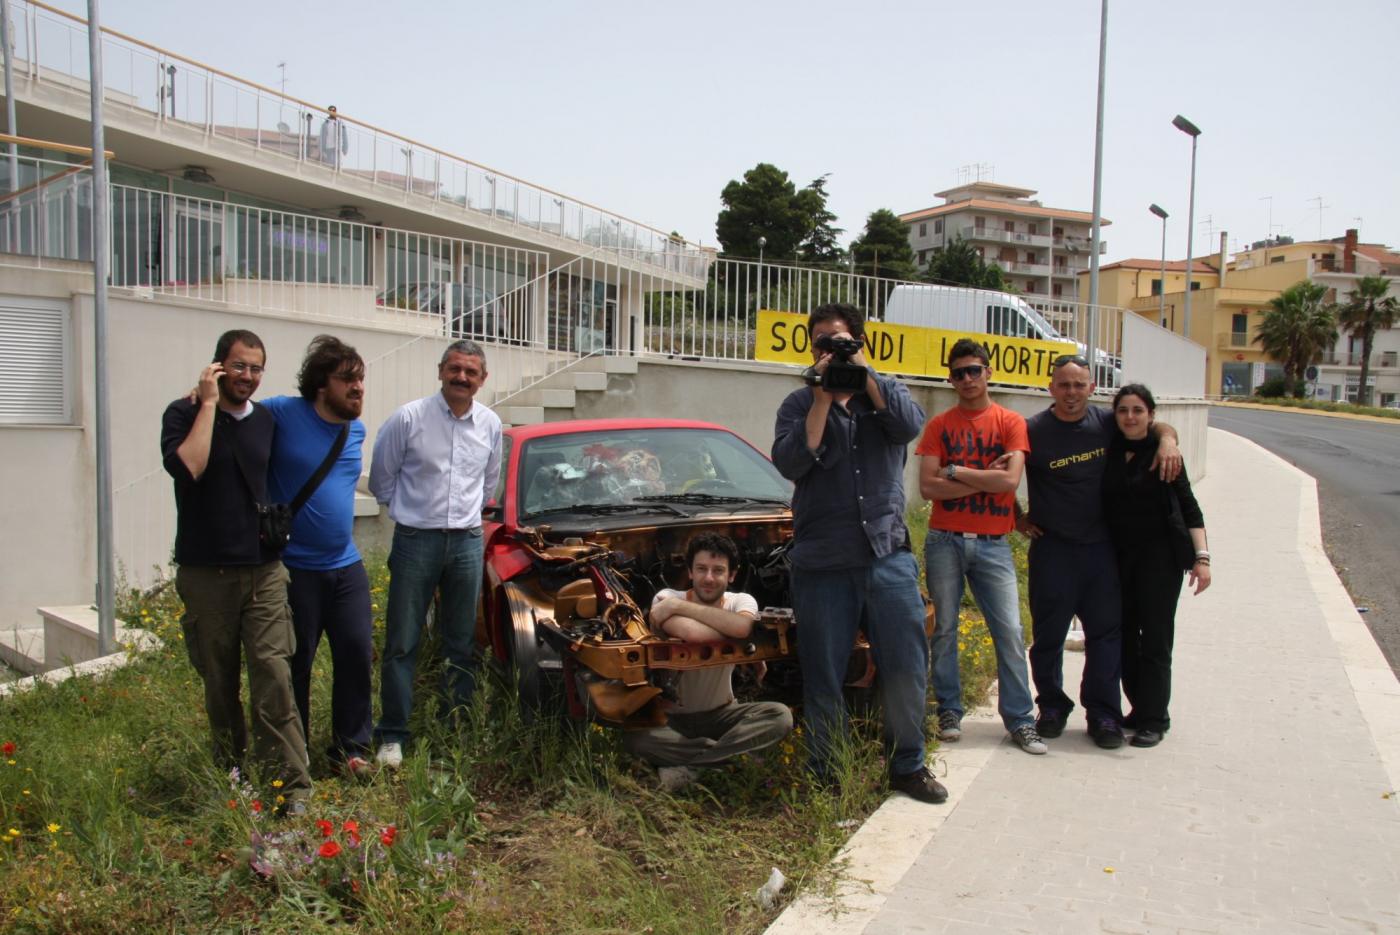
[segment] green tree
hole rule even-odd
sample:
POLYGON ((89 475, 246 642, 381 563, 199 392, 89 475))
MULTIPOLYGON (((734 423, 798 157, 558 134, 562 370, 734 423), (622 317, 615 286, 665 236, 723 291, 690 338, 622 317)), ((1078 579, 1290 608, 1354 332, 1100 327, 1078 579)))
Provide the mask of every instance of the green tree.
POLYGON ((908 238, 908 227, 889 209, 877 209, 868 216, 864 232, 851 246, 856 272, 885 279, 912 279, 915 272, 914 254, 908 238))
POLYGON ((1349 294, 1349 300, 1340 307, 1338 317, 1341 327, 1353 336, 1360 336, 1362 344, 1362 360, 1359 378, 1358 404, 1366 405, 1371 403, 1369 383, 1370 363, 1376 330, 1393 328, 1400 313, 1400 304, 1395 297, 1388 295, 1391 280, 1384 276, 1367 276, 1359 279, 1349 294))
POLYGON ((959 237, 955 237, 945 247, 935 250, 921 278, 924 282, 1006 291, 1008 286, 1001 267, 987 263, 971 244, 959 237))
POLYGON ((1334 306, 1324 302, 1326 287, 1305 279, 1286 289, 1278 296, 1270 300, 1270 308, 1264 312, 1255 340, 1265 352, 1283 365, 1286 394, 1296 395, 1305 369, 1319 358, 1323 350, 1335 342, 1338 335, 1334 306))
POLYGON ((798 251, 798 259, 805 264, 835 268, 843 262, 844 253, 839 244, 839 236, 844 230, 833 226, 837 216, 827 208, 828 193, 826 189, 827 175, 823 175, 812 182, 798 193, 798 199, 811 221, 811 230, 800 245, 798 251))
POLYGON ((742 181, 732 180, 721 190, 722 207, 716 222, 716 233, 724 253, 734 257, 757 258, 760 254, 759 237, 764 238, 763 256, 776 261, 796 260, 798 248, 811 236, 813 226, 812 211, 815 200, 810 196, 802 196, 786 172, 771 164, 760 163, 744 174, 742 181))

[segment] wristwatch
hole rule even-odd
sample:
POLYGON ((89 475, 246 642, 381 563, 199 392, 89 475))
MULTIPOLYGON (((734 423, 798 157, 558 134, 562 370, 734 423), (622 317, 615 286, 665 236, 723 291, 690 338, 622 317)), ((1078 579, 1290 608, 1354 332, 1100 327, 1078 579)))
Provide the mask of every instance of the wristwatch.
POLYGON ((951 480, 955 479, 957 465, 950 463, 943 468, 943 474, 945 478, 951 480))

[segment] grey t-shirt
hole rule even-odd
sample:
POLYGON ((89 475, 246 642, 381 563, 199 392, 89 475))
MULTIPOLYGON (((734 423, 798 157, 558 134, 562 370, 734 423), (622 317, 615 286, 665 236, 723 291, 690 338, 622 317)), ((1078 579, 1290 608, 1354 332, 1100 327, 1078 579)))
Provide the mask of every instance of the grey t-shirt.
MULTIPOLYGON (((713 710, 733 702, 732 677, 734 665, 722 665, 712 667, 683 671, 676 679, 677 700, 671 709, 672 713, 694 714, 713 710)), ((720 605, 723 610, 758 617, 757 601, 750 595, 742 592, 724 592, 720 605)), ((652 606, 668 598, 695 599, 685 591, 662 589, 654 597, 652 606)))
POLYGON ((1033 523, 1055 537, 1077 543, 1094 543, 1107 540, 1109 536, 1103 517, 1101 487, 1107 449, 1115 427, 1114 415, 1106 409, 1090 405, 1082 419, 1076 422, 1067 422, 1057 418, 1049 408, 1027 419, 1027 427, 1031 450, 1026 461, 1029 495, 1029 511, 1033 523))

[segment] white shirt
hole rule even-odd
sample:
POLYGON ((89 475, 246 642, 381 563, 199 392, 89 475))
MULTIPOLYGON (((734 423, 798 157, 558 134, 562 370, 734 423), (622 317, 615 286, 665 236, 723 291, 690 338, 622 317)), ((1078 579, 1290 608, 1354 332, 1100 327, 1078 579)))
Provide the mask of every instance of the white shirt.
POLYGON ((368 487, 379 503, 388 505, 390 517, 397 523, 421 529, 471 529, 481 527, 481 512, 486 495, 493 495, 500 474, 502 423, 496 414, 476 401, 461 418, 454 416, 441 393, 402 405, 380 428, 374 446, 368 487))
MULTIPOLYGON (((735 700, 732 688, 732 675, 735 665, 725 665, 681 671, 675 681, 677 700, 671 709, 672 713, 692 714, 710 711, 726 705, 735 700)), ((725 591, 719 605, 723 610, 758 617, 757 601, 747 593, 725 591)), ((688 592, 663 588, 653 597, 653 606, 668 598, 677 598, 697 603, 688 592)))

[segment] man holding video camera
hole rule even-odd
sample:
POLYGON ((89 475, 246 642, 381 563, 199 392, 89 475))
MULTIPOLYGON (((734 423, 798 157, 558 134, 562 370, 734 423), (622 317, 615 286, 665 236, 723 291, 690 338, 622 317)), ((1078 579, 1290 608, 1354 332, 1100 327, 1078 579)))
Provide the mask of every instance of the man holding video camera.
POLYGON ((842 692, 848 661, 859 629, 865 629, 877 667, 891 788, 926 802, 945 802, 948 792, 926 769, 924 743, 928 650, 917 570, 904 517, 903 472, 908 444, 919 435, 925 416, 904 385, 869 368, 863 353, 864 315, 849 304, 826 304, 812 311, 808 324, 815 364, 804 375, 808 384, 786 397, 777 414, 772 461, 794 483, 794 539, 789 558, 812 772, 823 782, 832 783, 835 754, 847 735, 846 710, 842 692))

